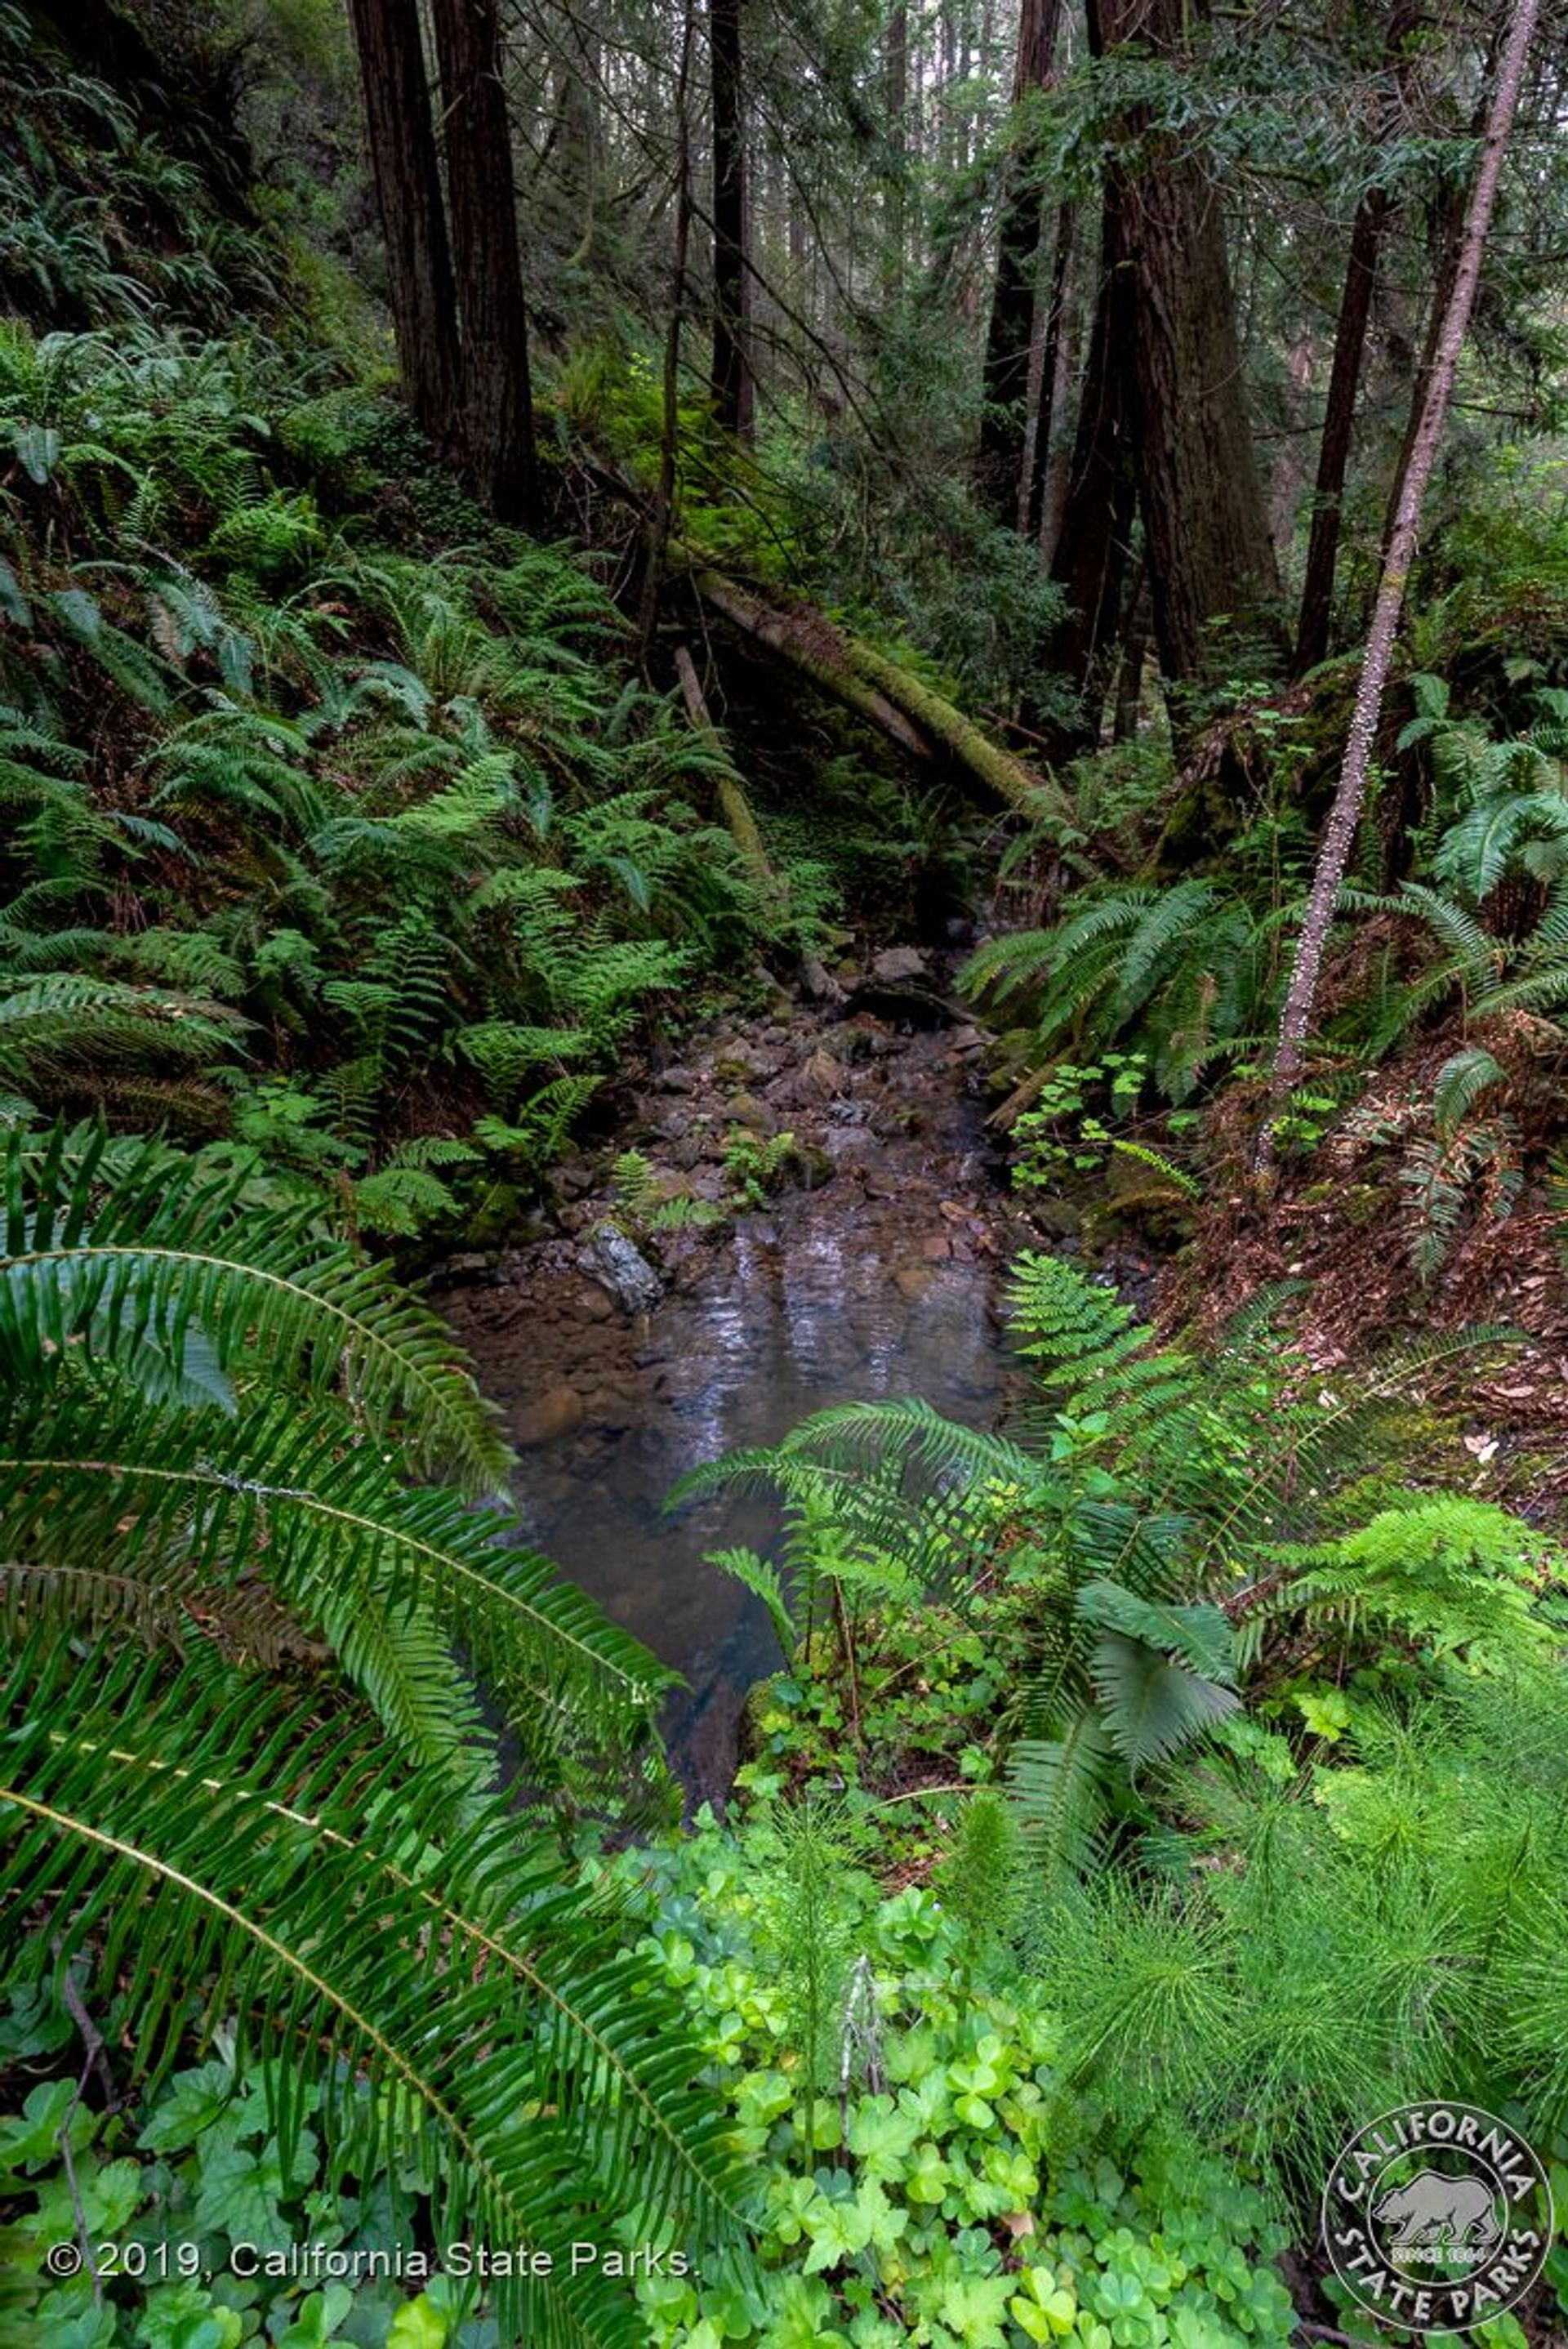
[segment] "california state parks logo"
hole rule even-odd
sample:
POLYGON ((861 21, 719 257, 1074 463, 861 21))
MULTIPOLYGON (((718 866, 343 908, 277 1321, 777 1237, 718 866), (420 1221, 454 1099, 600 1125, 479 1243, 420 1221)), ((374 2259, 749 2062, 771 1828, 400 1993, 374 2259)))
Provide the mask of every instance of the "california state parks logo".
POLYGON ((1552 2243, 1553 2209, 1547 2177, 1532 2149, 1508 2125, 1473 2106, 1436 2101, 1398 2107, 1365 2127, 1341 2149, 1324 2190, 1323 2236, 1335 2272, 1364 2308, 1387 2322, 1431 2333, 1461 2333, 1517 2303, 1539 2277, 1552 2243))

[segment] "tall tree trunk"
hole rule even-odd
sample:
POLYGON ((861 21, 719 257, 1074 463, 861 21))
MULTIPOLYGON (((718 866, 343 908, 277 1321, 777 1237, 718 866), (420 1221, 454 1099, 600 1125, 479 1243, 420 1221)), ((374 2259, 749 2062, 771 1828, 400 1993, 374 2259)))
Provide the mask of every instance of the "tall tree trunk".
POLYGON ((1034 544, 1040 541, 1045 520, 1047 483, 1050 478, 1062 355, 1068 274, 1071 264, 1076 225, 1076 207, 1065 201, 1058 208, 1043 335, 1036 336, 1039 347, 1038 388, 1035 402, 1031 444, 1026 455, 1018 523, 1019 531, 1034 544))
POLYGON ((601 47, 590 31, 574 29, 565 47, 561 75, 555 133, 560 156, 558 181, 562 195, 582 219, 582 233, 563 266, 563 273, 582 272, 591 283, 595 272, 599 236, 603 142, 597 95, 602 77, 601 47))
POLYGON ((1078 383, 1087 326, 1095 311, 1079 264, 1077 212, 1075 209, 1067 222, 1070 242, 1063 258, 1063 276, 1059 303, 1053 289, 1053 311, 1047 326, 1055 344, 1054 394, 1042 395, 1051 400, 1052 428, 1048 436, 1043 429, 1037 435, 1037 472, 1032 495, 1031 526, 1038 532, 1037 541, 1043 560, 1054 571, 1062 536, 1071 469, 1072 443, 1066 426, 1073 387, 1078 383))
POLYGON ((712 379, 717 421, 741 438, 750 438, 754 425, 754 392, 748 334, 749 302, 747 263, 747 193, 741 0, 709 0, 708 20, 711 79, 713 177, 712 199, 714 313, 712 379))
POLYGON ((434 0, 433 16, 441 79, 448 187, 459 314, 464 445, 468 470, 479 496, 502 522, 522 523, 533 518, 535 477, 527 313, 521 274, 511 133, 504 89, 496 0, 434 0))
MULTIPOLYGON (((1030 354, 1034 343, 1043 199, 1038 138, 1025 130, 1016 135, 1006 164, 999 225, 997 263, 985 359, 976 484, 982 501, 998 520, 1012 525, 1027 493, 1023 482, 1030 354)), ((1022 0, 1013 91, 1015 110, 1050 81, 1061 11, 1059 0, 1022 0)))
POLYGON ((1115 635, 1135 498, 1131 398, 1135 322, 1130 275, 1124 265, 1120 233, 1121 204, 1119 190, 1108 182, 1103 205, 1100 272, 1061 524, 1051 574, 1069 602, 1069 616, 1051 649, 1051 666, 1066 674, 1085 697, 1085 723, 1062 747, 1083 747, 1095 731, 1089 716, 1115 635))
MULTIPOLYGON (((1428 388, 1433 376, 1444 324, 1449 308, 1460 264, 1467 218, 1467 194, 1462 185, 1455 187, 1442 211, 1433 279, 1433 293, 1410 412, 1389 495, 1384 526, 1384 558, 1391 543, 1428 388)), ((1482 137, 1488 118, 1488 96, 1497 77, 1506 19, 1493 23, 1480 98, 1472 124, 1472 136, 1482 137)))
POLYGON ((1382 570, 1336 797, 1326 829, 1284 1008, 1274 1075, 1276 1092, 1296 1080, 1313 1019, 1328 933, 1361 814, 1408 575, 1416 555, 1423 501, 1436 461, 1476 291, 1506 146, 1516 111, 1542 0, 1514 0, 1487 115, 1482 151, 1460 239, 1453 280, 1436 339, 1431 372, 1418 390, 1407 466, 1382 570))
POLYGON ((909 95, 909 0, 896 0, 889 14, 884 49, 884 85, 891 157, 885 193, 884 231, 886 250, 885 271, 890 292, 896 297, 903 292, 906 258, 906 209, 909 155, 907 117, 909 95))
POLYGON ((645 670, 650 665, 674 516, 677 479, 681 344, 687 295, 687 273, 693 203, 690 119, 690 88, 696 0, 685 0, 676 95, 676 172, 674 275, 663 362, 660 469, 640 598, 638 629, 640 654, 645 670))
MULTIPOLYGON (((1294 659, 1294 673, 1298 676, 1321 662, 1327 654, 1344 491, 1367 337, 1382 243, 1395 205, 1387 187, 1378 183, 1365 191, 1355 215, 1336 335, 1314 497, 1313 516, 1294 659)), ((1419 18, 1413 0, 1395 0, 1387 24, 1385 61, 1402 93, 1408 44, 1419 18)))
POLYGON ((1382 240, 1393 206, 1387 190, 1375 186, 1363 196, 1356 213, 1338 316, 1315 487, 1311 529, 1292 670, 1298 677, 1325 659, 1328 647, 1343 496, 1363 359, 1382 240))
POLYGON ((408 402, 439 451, 449 459, 459 453, 461 385, 456 296, 416 0, 349 0, 362 78, 372 164, 386 249, 389 293, 402 376, 408 402))
MULTIPOLYGON (((1189 148, 1151 128, 1145 110, 1136 109, 1123 122, 1109 170, 1121 202, 1121 243, 1135 291, 1134 375, 1139 484, 1143 512, 1155 631, 1165 676, 1179 684, 1202 679, 1213 661, 1212 623, 1223 614, 1234 624, 1225 639, 1227 660, 1233 658, 1237 632, 1270 626, 1279 583, 1245 408, 1244 385, 1219 197, 1189 148)), ((1185 0, 1089 0, 1098 49, 1138 40, 1166 58, 1181 58, 1187 15, 1185 0)))

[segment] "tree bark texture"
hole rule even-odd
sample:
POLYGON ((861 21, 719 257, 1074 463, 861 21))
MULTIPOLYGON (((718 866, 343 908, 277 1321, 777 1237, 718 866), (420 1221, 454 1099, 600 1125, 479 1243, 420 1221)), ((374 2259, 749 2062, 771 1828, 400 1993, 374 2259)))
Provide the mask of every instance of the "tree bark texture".
POLYGON ((907 0, 897 0, 888 17, 884 53, 884 82, 888 123, 887 135, 891 152, 885 195, 885 272, 889 289, 895 297, 902 295, 904 285, 907 236, 909 58, 909 12, 907 0))
POLYGON ((497 0, 432 0, 441 82, 448 188, 459 323, 465 455, 469 474, 480 499, 504 522, 524 523, 533 518, 534 456, 527 319, 519 252, 511 133, 503 83, 497 0))
MULTIPOLYGON (((985 358, 976 484, 983 502, 997 520, 1012 526, 1027 497, 1024 476, 1029 363, 1035 335, 1043 201, 1038 138, 1025 129, 1016 136, 1006 161, 998 233, 998 256, 985 358)), ((1060 16, 1060 0, 1022 0, 1013 93, 1015 109, 1050 82, 1060 16)))
MULTIPOLYGON (((1311 531, 1298 621, 1293 671, 1298 676, 1321 662, 1327 655, 1344 492, 1369 321, 1382 244, 1395 204, 1387 187, 1375 183, 1362 195, 1354 221, 1336 335, 1315 489, 1311 531)), ((1396 0, 1388 18, 1385 62, 1401 90, 1406 47, 1419 18, 1413 0, 1396 0)))
POLYGON ((712 376, 716 414, 720 424, 741 438, 750 438, 754 425, 754 388, 748 347, 749 297, 747 262, 747 187, 741 0, 709 0, 708 22, 711 84, 713 178, 712 191, 714 308, 712 376))
POLYGON ((677 479, 681 346, 687 295, 687 268, 693 205, 690 123, 690 88, 695 35, 695 0, 685 0, 676 97, 676 163, 675 270, 665 336, 662 380, 662 425, 659 477, 640 598, 638 630, 641 657, 645 669, 649 664, 657 622, 674 513, 677 479))
POLYGON ((1369 629, 1337 789, 1323 840, 1284 1008, 1274 1074, 1276 1092, 1296 1081, 1313 1019, 1327 937, 1361 815, 1408 575, 1416 554, 1423 501, 1434 469, 1478 285, 1501 166, 1517 107, 1542 0, 1514 0, 1488 109, 1482 151, 1458 249, 1453 280, 1437 334, 1430 372, 1419 394, 1415 423, 1369 629))
MULTIPOLYGON (((1238 631, 1271 625, 1279 583, 1251 437, 1220 200, 1194 155, 1134 109, 1123 121, 1109 171, 1119 201, 1121 247, 1133 285, 1136 442, 1156 637, 1166 678, 1180 684, 1202 678, 1218 660, 1212 624, 1223 614, 1233 623, 1225 641, 1227 660, 1238 631)), ((1097 52, 1135 41, 1167 57, 1181 56, 1187 16, 1184 0, 1090 0, 1091 34, 1097 52)))
POLYGON ((1299 614, 1293 668, 1296 677, 1321 662, 1327 655, 1344 490, 1381 243, 1393 207, 1387 191, 1376 186, 1363 196, 1355 217, 1337 322, 1315 488, 1310 537, 1299 614))
POLYGON ((1052 256, 1050 284, 1039 357, 1038 388, 1020 502, 1018 529, 1032 543, 1040 542, 1046 516, 1047 486, 1051 474, 1066 306, 1076 227, 1076 211, 1069 202, 1058 207, 1052 256))
POLYGON ((456 295, 416 0, 350 0, 350 11, 361 71, 372 163, 387 263, 389 293, 402 376, 408 402, 440 454, 450 459, 459 455, 461 384, 456 295))
POLYGON ((1085 697, 1086 722, 1075 742, 1062 747, 1084 747, 1095 731, 1088 712, 1115 636, 1135 497, 1132 398, 1134 315, 1131 279, 1122 257, 1119 191, 1108 184, 1102 213, 1100 271, 1062 517, 1051 574, 1069 603, 1069 616, 1051 648, 1051 661, 1085 697))

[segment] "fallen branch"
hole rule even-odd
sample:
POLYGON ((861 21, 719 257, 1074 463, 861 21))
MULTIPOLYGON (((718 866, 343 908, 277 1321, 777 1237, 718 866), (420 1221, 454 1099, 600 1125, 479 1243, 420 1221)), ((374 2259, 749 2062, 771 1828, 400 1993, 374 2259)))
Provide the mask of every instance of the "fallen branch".
POLYGON ((922 760, 931 757, 930 745, 891 702, 853 674, 843 662, 841 643, 824 620, 815 626, 803 616, 779 612, 710 570, 698 569, 691 576, 699 594, 725 619, 784 660, 870 722, 909 754, 922 760))
MULTIPOLYGON (((770 889, 779 885, 754 815, 739 781, 727 761, 717 774, 717 794, 725 821, 738 851, 757 879, 770 889)), ((722 753, 722 746, 688 647, 683 644, 676 647, 674 659, 686 710, 695 730, 722 753)))
POLYGON ((1046 813, 1070 820, 1070 803, 1052 780, 1038 773, 995 742, 937 691, 882 653, 841 631, 812 606, 799 605, 786 608, 768 603, 692 557, 691 584, 719 615, 872 724, 908 754, 924 761, 943 751, 1004 803, 1034 819, 1046 813))

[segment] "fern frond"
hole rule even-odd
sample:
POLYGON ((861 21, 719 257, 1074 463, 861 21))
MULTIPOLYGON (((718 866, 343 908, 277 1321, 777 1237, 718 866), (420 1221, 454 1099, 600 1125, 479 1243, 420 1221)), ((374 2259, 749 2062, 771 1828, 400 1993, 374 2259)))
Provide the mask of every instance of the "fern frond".
POLYGON ((0 999, 0 1067, 15 1073, 123 1062, 212 1063, 232 1055, 247 1024, 228 1007, 205 999, 115 981, 61 973, 36 978, 0 999))
POLYGON ((1226 1688, 1233 1685, 1236 1674, 1232 1626, 1222 1609, 1212 1605, 1181 1605, 1143 1598, 1122 1585, 1099 1580, 1084 1583, 1077 1592, 1076 1609, 1085 1620, 1123 1634, 1182 1662, 1212 1682, 1226 1688))
POLYGON ((1480 1095, 1493 1085, 1504 1081, 1504 1072, 1492 1054, 1482 1048, 1469 1047, 1446 1060, 1434 1081, 1433 1116, 1440 1134, 1450 1137, 1466 1118, 1480 1095))
MULTIPOLYGON (((0 1885, 13 1925, 15 1978, 34 1979, 85 1954, 93 1980, 139 2016, 132 2062, 155 2076, 185 2035, 193 1985, 218 1985, 207 2028, 235 2015, 245 2056, 257 2058, 285 2159, 301 2120, 300 2078, 318 2086, 334 2175, 366 2172, 387 2144, 420 2158, 433 2181, 441 2239, 478 2238, 562 2251, 601 2209, 656 2208, 672 2233, 719 2250, 739 2237, 745 2185, 726 2143, 727 2117, 697 2083, 703 2062, 650 1964, 590 1921, 548 1846, 529 1838, 508 1804, 476 1806, 454 1835, 450 1792, 438 1778, 387 1775, 385 1758, 358 1724, 325 1729, 310 1706, 288 1710, 256 1684, 185 1668, 170 1678, 135 1657, 32 1644, 16 1657, 0 1687, 0 1717, 8 1724, 0 1788, 0 1885)), ((551 2277, 496 2281, 502 2330, 534 2343, 634 2349, 644 2332, 631 2298, 558 2255, 551 2277)))
POLYGON ((739 1547, 704 1553, 704 1563, 728 1573, 766 1607, 787 1666, 793 1657, 799 1636, 776 1566, 755 1552, 739 1547))
POLYGON ((1241 1699, 1233 1689, 1222 1687, 1138 1638, 1130 1638, 1118 1631, 1104 1631, 1096 1641, 1089 1663, 1089 1673, 1110 1741, 1132 1772, 1167 1759, 1239 1709, 1241 1699))
POLYGON ((71 1142, 58 1131, 40 1154, 36 1137, 11 1136, 5 1161, 5 1257, 0 1262, 0 1363, 12 1378, 35 1382, 68 1345, 109 1364, 122 1347, 147 1349, 175 1364, 199 1332, 224 1372, 239 1379, 263 1366, 274 1383, 348 1394, 372 1424, 397 1435, 414 1468, 441 1467, 475 1494, 495 1490, 511 1458, 438 1318, 398 1290, 386 1271, 314 1235, 307 1212, 258 1214, 242 1201, 242 1181, 201 1178, 156 1143, 108 1170, 102 1135, 71 1142))
POLYGON ((1092 1712, 1082 1708, 1057 1739, 1018 1739, 1010 1749, 1007 1764, 1007 1792, 1016 1817, 1023 1849, 1047 1886, 1088 1870, 1099 1842, 1116 1775, 1116 1756, 1107 1734, 1092 1712))
POLYGON ((461 1649, 528 1744, 631 1741, 673 1676, 531 1549, 519 1547, 515 1522, 472 1510, 451 1493, 404 1490, 379 1443, 358 1439, 339 1411, 304 1408, 286 1397, 228 1418, 211 1410, 169 1417, 133 1400, 69 1390, 29 1401, 0 1433, 0 1555, 66 1564, 88 1556, 157 1588, 199 1566, 215 1588, 237 1588, 257 1573, 336 1643, 361 1602, 398 1617, 418 1609, 461 1649))

